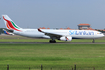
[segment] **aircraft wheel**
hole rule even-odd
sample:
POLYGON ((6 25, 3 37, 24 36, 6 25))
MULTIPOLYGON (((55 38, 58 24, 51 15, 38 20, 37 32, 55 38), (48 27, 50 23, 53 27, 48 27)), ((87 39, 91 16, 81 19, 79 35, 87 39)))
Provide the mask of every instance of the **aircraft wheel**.
POLYGON ((55 40, 51 40, 48 42, 52 43, 56 43, 56 41, 55 40))
POLYGON ((54 43, 56 43, 55 39, 53 42, 54 43))
POLYGON ((52 43, 52 40, 50 40, 49 43, 52 43))

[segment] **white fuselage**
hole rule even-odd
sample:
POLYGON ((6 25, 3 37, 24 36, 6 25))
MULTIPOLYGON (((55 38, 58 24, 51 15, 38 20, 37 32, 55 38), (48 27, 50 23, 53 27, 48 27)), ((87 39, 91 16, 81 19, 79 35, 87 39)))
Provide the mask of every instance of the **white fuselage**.
MULTIPOLYGON (((88 30, 64 30, 50 29, 40 29, 46 32, 53 33, 51 34, 55 33, 59 35, 59 34, 63 36, 71 36, 73 40, 74 39, 85 39, 83 38, 88 39, 90 39, 99 38, 104 36, 104 34, 98 31, 88 30)), ((15 31, 15 29, 13 33, 19 35, 28 37, 39 38, 50 38, 50 36, 46 35, 44 34, 46 33, 39 32, 38 29, 21 29, 21 31, 15 31)))

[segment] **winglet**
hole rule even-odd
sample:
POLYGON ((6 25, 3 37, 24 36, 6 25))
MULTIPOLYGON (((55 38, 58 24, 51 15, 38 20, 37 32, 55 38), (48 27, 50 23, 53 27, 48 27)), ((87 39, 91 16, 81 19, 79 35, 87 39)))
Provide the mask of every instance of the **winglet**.
POLYGON ((38 30, 39 32, 43 32, 39 29, 38 30))

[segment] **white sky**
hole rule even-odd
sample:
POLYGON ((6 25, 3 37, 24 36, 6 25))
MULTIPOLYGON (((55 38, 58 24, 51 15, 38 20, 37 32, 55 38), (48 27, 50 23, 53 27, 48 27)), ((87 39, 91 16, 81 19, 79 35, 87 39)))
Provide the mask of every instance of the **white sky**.
MULTIPOLYGON (((90 24, 93 29, 104 29, 105 27, 105 0, 0 0, 0 13, 0 17, 2 17, 1 15, 6 14, 20 27, 23 28, 37 28, 41 27, 50 28, 65 28, 69 27, 73 29, 77 29, 78 28, 77 25, 81 23, 86 23, 90 24)), ((1 19, 0 22, 0 28, 5 28, 5 25, 3 19, 1 19)))

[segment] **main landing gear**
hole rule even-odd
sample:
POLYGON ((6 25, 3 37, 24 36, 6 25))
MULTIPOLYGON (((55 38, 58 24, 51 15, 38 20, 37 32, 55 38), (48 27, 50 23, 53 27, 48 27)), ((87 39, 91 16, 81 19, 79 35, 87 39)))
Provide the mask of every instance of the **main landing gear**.
POLYGON ((50 40, 49 43, 56 43, 56 41, 54 40, 50 40))

